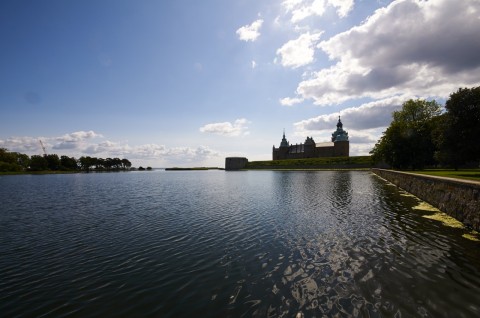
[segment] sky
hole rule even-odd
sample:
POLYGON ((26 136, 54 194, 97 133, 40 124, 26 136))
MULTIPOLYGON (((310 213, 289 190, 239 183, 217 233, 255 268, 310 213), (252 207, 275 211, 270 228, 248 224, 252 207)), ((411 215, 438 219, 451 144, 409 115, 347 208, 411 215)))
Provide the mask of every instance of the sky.
POLYGON ((275 0, 141 0, 71 0, 2 0, 0 4, 0 147, 30 155, 43 154, 39 140, 45 145, 46 152, 60 155, 127 158, 136 166, 169 167, 224 166, 225 157, 240 156, 253 160, 271 160, 273 146, 278 147, 284 130, 289 143, 302 143, 309 135, 318 143, 329 141, 340 115, 350 138, 350 156, 367 155, 391 121, 392 112, 401 108, 403 102, 412 98, 433 99, 443 105, 450 94, 462 87, 480 87, 480 0, 275 0))

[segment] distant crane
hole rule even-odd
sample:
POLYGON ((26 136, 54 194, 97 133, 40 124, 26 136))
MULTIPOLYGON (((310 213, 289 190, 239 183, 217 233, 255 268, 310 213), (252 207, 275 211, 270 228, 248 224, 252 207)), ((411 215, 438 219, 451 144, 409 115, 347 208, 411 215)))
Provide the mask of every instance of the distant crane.
POLYGON ((46 155, 47 157, 47 153, 44 145, 42 141, 39 139, 39 142, 43 151, 45 157, 46 155))

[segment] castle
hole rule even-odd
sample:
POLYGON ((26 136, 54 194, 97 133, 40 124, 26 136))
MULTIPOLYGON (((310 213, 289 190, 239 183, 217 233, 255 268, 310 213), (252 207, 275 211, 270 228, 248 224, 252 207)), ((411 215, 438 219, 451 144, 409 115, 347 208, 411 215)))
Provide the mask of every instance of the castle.
POLYGON ((273 147, 272 156, 274 160, 307 158, 328 157, 349 157, 349 145, 348 132, 342 129, 344 128, 339 115, 339 118, 336 131, 332 134, 331 142, 316 144, 312 137, 307 137, 303 144, 290 145, 285 136, 285 132, 283 133, 283 137, 279 148, 273 147))

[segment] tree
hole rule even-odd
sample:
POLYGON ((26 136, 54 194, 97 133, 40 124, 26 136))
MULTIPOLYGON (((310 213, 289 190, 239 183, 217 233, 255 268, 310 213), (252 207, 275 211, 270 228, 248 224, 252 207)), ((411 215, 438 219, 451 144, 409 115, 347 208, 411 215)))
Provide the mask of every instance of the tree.
POLYGON ((89 171, 91 167, 95 164, 96 158, 93 158, 89 156, 83 156, 79 158, 79 160, 80 166, 82 170, 89 171))
POLYGON ((452 93, 446 103, 446 113, 443 119, 442 126, 442 131, 436 133, 436 143, 440 150, 438 156, 443 163, 450 164, 457 169, 459 165, 469 162, 474 162, 478 163, 480 160, 480 143, 478 139, 480 135, 480 87, 472 88, 460 88, 457 92, 452 93))
POLYGON ((130 169, 131 165, 132 166, 131 162, 127 159, 122 159, 121 162, 124 170, 125 169, 130 169))
POLYGON ((32 155, 30 159, 30 169, 34 171, 40 171, 47 170, 48 168, 48 163, 44 156, 36 155, 32 155))
POLYGON ((409 100, 402 104, 402 109, 393 113, 393 120, 392 122, 370 153, 375 161, 384 161, 395 168, 403 169, 411 167, 413 169, 421 169, 426 165, 433 164, 434 160, 435 146, 432 139, 433 122, 435 118, 441 114, 441 106, 435 101, 418 100, 409 100))
POLYGON ((10 152, 5 148, 0 148, 0 171, 20 171, 24 170, 28 168, 30 164, 30 159, 28 155, 16 152, 10 152))
POLYGON ((77 161, 74 157, 70 157, 63 155, 60 158, 60 162, 62 169, 71 170, 78 170, 79 168, 77 161))
POLYGON ((59 170, 61 164, 60 159, 57 154, 47 154, 49 155, 44 155, 45 160, 46 159, 49 171, 50 170, 59 170))
POLYGON ((14 155, 5 148, 0 148, 0 162, 11 163, 15 163, 15 159, 14 155))
POLYGON ((16 152, 15 151, 16 163, 17 164, 22 167, 23 170, 27 170, 30 165, 30 158, 28 155, 16 152))
POLYGON ((113 158, 112 161, 113 165, 113 169, 118 170, 121 168, 122 164, 121 159, 120 160, 117 156, 116 158, 113 158))

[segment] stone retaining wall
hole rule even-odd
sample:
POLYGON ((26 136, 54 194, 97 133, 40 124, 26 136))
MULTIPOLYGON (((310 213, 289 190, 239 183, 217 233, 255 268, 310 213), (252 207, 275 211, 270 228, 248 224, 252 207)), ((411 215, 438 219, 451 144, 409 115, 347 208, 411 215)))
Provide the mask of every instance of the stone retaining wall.
POLYGON ((245 169, 248 163, 248 159, 244 157, 227 157, 225 160, 225 170, 229 171, 234 170, 238 170, 245 169))
POLYGON ((428 176, 382 169, 371 169, 374 173, 412 194, 429 203, 444 212, 480 232, 480 183, 449 179, 440 177, 428 176))

